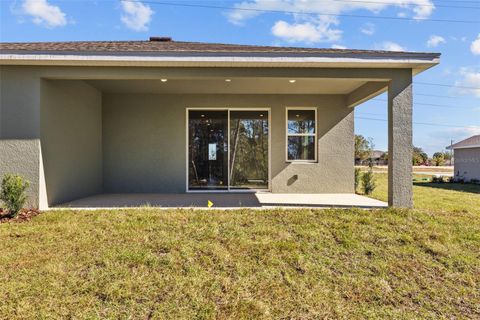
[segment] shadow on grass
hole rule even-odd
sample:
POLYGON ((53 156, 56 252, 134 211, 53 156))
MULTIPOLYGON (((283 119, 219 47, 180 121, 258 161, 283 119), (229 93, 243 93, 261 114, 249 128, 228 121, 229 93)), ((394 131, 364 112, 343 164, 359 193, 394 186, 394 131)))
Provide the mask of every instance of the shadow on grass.
POLYGON ((453 183, 442 183, 422 182, 413 182, 414 186, 425 187, 441 189, 453 191, 472 193, 476 194, 480 194, 480 185, 469 184, 453 183))

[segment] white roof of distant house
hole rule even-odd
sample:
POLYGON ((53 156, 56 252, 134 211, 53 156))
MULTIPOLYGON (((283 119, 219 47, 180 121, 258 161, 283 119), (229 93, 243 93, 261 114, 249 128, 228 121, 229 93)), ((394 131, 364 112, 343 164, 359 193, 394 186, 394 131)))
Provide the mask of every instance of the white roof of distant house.
POLYGON ((447 149, 454 149, 471 148, 475 148, 479 147, 480 149, 480 135, 476 135, 471 137, 454 144, 452 146, 448 146, 447 149))

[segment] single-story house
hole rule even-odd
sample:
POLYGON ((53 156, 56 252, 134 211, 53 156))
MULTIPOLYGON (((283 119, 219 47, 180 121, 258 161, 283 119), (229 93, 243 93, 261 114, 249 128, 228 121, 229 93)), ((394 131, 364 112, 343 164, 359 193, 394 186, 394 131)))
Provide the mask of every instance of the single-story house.
POLYGON ((476 135, 447 147, 447 149, 453 150, 454 154, 454 179, 462 179, 465 181, 476 180, 480 181, 480 135, 476 135))
POLYGON ((31 205, 45 208, 94 194, 233 192, 255 190, 274 193, 354 193, 354 107, 388 90, 389 184, 389 206, 412 207, 412 77, 439 63, 439 53, 396 52, 365 50, 304 48, 181 42, 162 37, 152 37, 149 41, 9 43, 0 43, 1 100, 0 109, 0 176, 8 172, 22 174, 32 183, 29 192, 31 205))
POLYGON ((355 164, 358 165, 368 165, 371 163, 376 166, 379 166, 388 165, 388 161, 386 157, 386 152, 379 150, 372 150, 369 158, 364 160, 359 157, 355 157, 355 164))

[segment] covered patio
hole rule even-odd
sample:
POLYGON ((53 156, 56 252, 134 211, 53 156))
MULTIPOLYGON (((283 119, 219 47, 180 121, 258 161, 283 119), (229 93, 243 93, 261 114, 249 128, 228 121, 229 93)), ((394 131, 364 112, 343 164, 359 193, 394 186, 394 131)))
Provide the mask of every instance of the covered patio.
POLYGON ((388 149, 389 161, 388 206, 412 207, 412 77, 439 63, 439 54, 427 53, 266 47, 150 40, 146 41, 21 44, 2 44, 1 94, 0 175, 14 171, 32 182, 29 192, 30 205, 44 209, 60 207, 132 207, 149 205, 163 207, 204 207, 210 199, 216 208, 262 207, 384 207, 385 203, 356 195, 354 188, 354 111, 356 106, 384 92, 388 92, 388 149), (259 188, 263 189, 255 193, 217 193, 242 188, 259 188), (242 153, 235 152, 240 130, 245 132, 242 153), (257 133, 238 125, 242 121, 261 126, 257 133), (262 155, 260 162, 248 155, 255 152, 262 155))
POLYGON ((212 205, 209 209, 230 209, 253 208, 258 209, 281 208, 294 208, 298 207, 307 208, 348 208, 353 207, 369 209, 372 208, 383 208, 389 205, 385 202, 355 194, 277 194, 266 192, 240 192, 236 193, 223 193, 157 194, 103 194, 88 197, 61 204, 51 209, 106 209, 123 208, 156 207, 165 209, 184 208, 190 208, 207 209, 210 200, 212 205))

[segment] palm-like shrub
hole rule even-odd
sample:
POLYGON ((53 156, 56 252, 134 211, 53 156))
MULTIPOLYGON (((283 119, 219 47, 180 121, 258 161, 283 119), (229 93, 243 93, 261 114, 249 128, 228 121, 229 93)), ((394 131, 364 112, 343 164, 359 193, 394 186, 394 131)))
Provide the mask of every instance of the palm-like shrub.
POLYGON ((374 175, 372 170, 370 170, 363 174, 362 179, 362 186, 364 194, 368 195, 372 194, 376 187, 376 184, 374 175))
POLYGON ((358 187, 360 183, 361 175, 361 169, 359 168, 355 168, 354 173, 354 184, 355 192, 357 192, 358 187))
POLYGON ((0 199, 4 204, 8 211, 11 217, 15 217, 18 213, 23 207, 26 201, 27 197, 25 191, 29 186, 29 182, 19 175, 7 174, 2 180, 0 188, 0 199))

